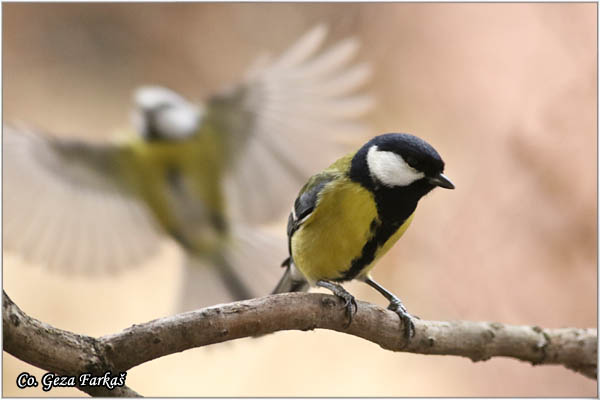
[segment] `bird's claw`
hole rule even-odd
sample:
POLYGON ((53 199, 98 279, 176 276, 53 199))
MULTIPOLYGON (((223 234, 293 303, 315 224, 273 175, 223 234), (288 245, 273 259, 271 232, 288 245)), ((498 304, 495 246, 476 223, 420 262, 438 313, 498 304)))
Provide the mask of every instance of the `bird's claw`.
POLYGON ((415 317, 409 314, 403 304, 399 300, 390 302, 388 309, 395 312, 399 317, 402 322, 404 329, 404 333, 407 343, 415 334, 415 328, 413 320, 415 318, 420 319, 417 317, 415 317))
POLYGON ((346 314, 348 318, 348 321, 344 328, 348 328, 351 322, 352 322, 353 316, 357 311, 357 304, 355 299, 354 296, 353 296, 346 292, 346 296, 340 296, 341 298, 345 300, 343 307, 346 311, 346 314), (354 311, 353 312, 352 307, 354 307, 354 311))
POLYGON ((342 307, 346 309, 345 310, 348 320, 344 327, 347 328, 349 327, 352 321, 354 315, 357 311, 358 307, 355 298, 340 285, 332 282, 322 280, 316 282, 317 286, 323 287, 328 289, 332 291, 335 296, 341 298, 344 302, 342 307))

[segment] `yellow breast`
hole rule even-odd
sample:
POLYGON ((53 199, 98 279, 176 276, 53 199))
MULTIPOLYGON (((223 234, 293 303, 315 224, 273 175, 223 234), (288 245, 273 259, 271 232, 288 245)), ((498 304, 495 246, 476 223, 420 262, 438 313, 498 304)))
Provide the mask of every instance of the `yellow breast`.
POLYGON ((168 232, 190 247, 200 252, 208 252, 221 246, 223 232, 217 231, 213 225, 214 216, 226 218, 221 179, 225 169, 220 152, 219 142, 207 132, 203 133, 186 140, 174 141, 138 142, 131 149, 132 164, 136 168, 129 168, 130 180, 135 186, 139 196, 145 201, 161 226, 168 232), (173 176, 176 176, 177 184, 173 185, 173 176))
MULTIPOLYGON (((318 205, 316 209, 293 236, 291 242, 292 253, 295 264, 311 283, 321 279, 328 280, 334 280, 342 278, 345 272, 349 270, 353 260, 361 256, 365 244, 373 237, 372 223, 375 219, 379 223, 375 201, 371 192, 346 178, 342 178, 331 183, 322 191, 318 205)), ((364 276, 373 268, 379 258, 385 254, 407 229, 412 220, 413 214, 399 228, 382 246, 377 248, 373 261, 363 267, 358 276, 364 276)))
POLYGON ((372 193, 347 178, 341 178, 331 183, 321 192, 318 206, 314 212, 293 236, 291 243, 293 258, 295 264, 310 282, 322 279, 332 280, 341 277, 345 271, 349 269, 353 259, 360 256, 364 243, 369 239, 371 222, 378 216, 372 193))

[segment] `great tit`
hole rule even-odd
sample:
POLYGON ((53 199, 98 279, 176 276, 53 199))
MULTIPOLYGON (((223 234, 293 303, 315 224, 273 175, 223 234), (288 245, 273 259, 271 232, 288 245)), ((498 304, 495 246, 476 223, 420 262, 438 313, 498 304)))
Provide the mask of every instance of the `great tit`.
POLYGON ((403 234, 411 223, 418 201, 437 186, 448 189, 454 189, 453 183, 443 174, 444 163, 437 151, 422 139, 409 134, 388 133, 373 138, 354 153, 342 157, 325 170, 311 177, 301 190, 289 216, 287 228, 289 256, 282 265, 288 268, 272 293, 307 291, 310 285, 327 288, 344 300, 349 324, 356 309, 355 298, 338 283, 355 279, 365 282, 383 295, 390 303, 388 308, 396 312, 402 320, 406 335, 410 337, 414 330, 412 319, 400 299, 372 279, 370 272, 377 262, 403 234))
POLYGON ((310 175, 305 158, 310 157, 316 163, 325 162, 327 154, 344 146, 340 141, 341 133, 363 134, 365 127, 357 120, 371 108, 373 98, 359 91, 370 75, 369 65, 350 62, 359 48, 357 39, 346 39, 321 52, 327 29, 321 25, 311 30, 279 57, 269 61, 264 57, 250 69, 240 83, 218 93, 201 104, 193 104, 172 90, 155 86, 143 87, 136 92, 134 120, 138 135, 120 141, 98 144, 40 134, 34 130, 4 125, 4 247, 24 255, 28 259, 68 273, 96 273, 134 267, 151 256, 165 233, 180 244, 186 255, 182 310, 267 293, 277 280, 277 276, 267 282, 266 255, 273 256, 274 236, 258 232, 256 225, 279 216, 293 199, 293 187, 310 175))

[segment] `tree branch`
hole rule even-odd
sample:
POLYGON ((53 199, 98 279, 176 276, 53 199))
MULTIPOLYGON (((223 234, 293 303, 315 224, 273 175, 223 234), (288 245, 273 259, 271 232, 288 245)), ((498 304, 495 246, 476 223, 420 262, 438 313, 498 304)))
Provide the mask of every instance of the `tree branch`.
MULTIPOLYGON (((2 304, 3 316, 3 346, 5 351, 23 361, 48 371, 65 376, 74 376, 87 372, 101 377, 106 371, 117 372, 113 365, 105 356, 99 346, 99 341, 94 338, 58 329, 25 314, 3 291, 3 300, 2 304)), ((92 396, 105 397, 139 397, 140 395, 126 386, 116 387, 112 390, 99 386, 76 386, 82 391, 92 396)))
MULTIPOLYGON (((329 329, 357 336, 378 344, 384 349, 424 354, 455 355, 467 357, 475 361, 487 360, 493 357, 511 357, 537 365, 544 364, 562 365, 597 380, 597 329, 543 329, 538 327, 505 325, 497 323, 458 321, 447 322, 415 320, 415 337, 406 344, 397 314, 368 303, 358 302, 358 309, 350 326, 346 328, 346 317, 337 298, 326 294, 289 293, 210 307, 132 326, 119 333, 101 337, 97 339, 57 329, 26 315, 3 293, 4 350, 24 361, 53 372, 72 375, 83 372, 102 374, 106 371, 122 372, 145 362, 170 354, 193 348, 240 338, 267 334, 282 330, 296 330, 329 329)), ((138 395, 129 388, 123 386, 122 393, 109 392, 102 395, 138 395)))

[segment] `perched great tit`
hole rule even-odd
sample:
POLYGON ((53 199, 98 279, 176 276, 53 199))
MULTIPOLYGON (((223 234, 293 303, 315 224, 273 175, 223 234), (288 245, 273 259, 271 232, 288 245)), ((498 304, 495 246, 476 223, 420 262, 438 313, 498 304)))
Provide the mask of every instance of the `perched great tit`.
POLYGON ((372 279, 370 272, 377 262, 403 234, 411 223, 418 201, 437 186, 448 189, 454 189, 453 183, 443 174, 444 163, 437 151, 422 139, 409 134, 390 133, 374 137, 356 152, 342 157, 322 172, 312 176, 300 191, 290 214, 287 228, 289 256, 282 265, 288 268, 272 293, 307 291, 310 285, 327 288, 344 300, 349 324, 356 309, 355 298, 338 283, 355 279, 365 282, 383 295, 390 303, 388 308, 396 312, 403 322, 406 334, 409 338, 414 331, 412 319, 400 299, 372 279))
POLYGON ((33 261, 70 274, 112 272, 138 265, 153 254, 162 237, 169 236, 181 246, 186 256, 182 294, 182 310, 266 294, 279 278, 267 271, 268 257, 275 257, 273 236, 258 231, 255 225, 279 217, 293 198, 293 187, 311 175, 305 160, 309 156, 314 163, 326 162, 327 155, 343 146, 339 139, 342 133, 364 134, 364 126, 357 120, 372 107, 372 97, 358 91, 371 75, 368 65, 351 62, 359 47, 356 39, 346 39, 321 52, 327 29, 317 25, 279 57, 256 63, 239 83, 216 94, 201 104, 193 104, 172 90, 155 86, 143 87, 136 92, 134 117, 137 135, 117 142, 98 144, 44 135, 30 129, 4 126, 4 247, 33 261))

